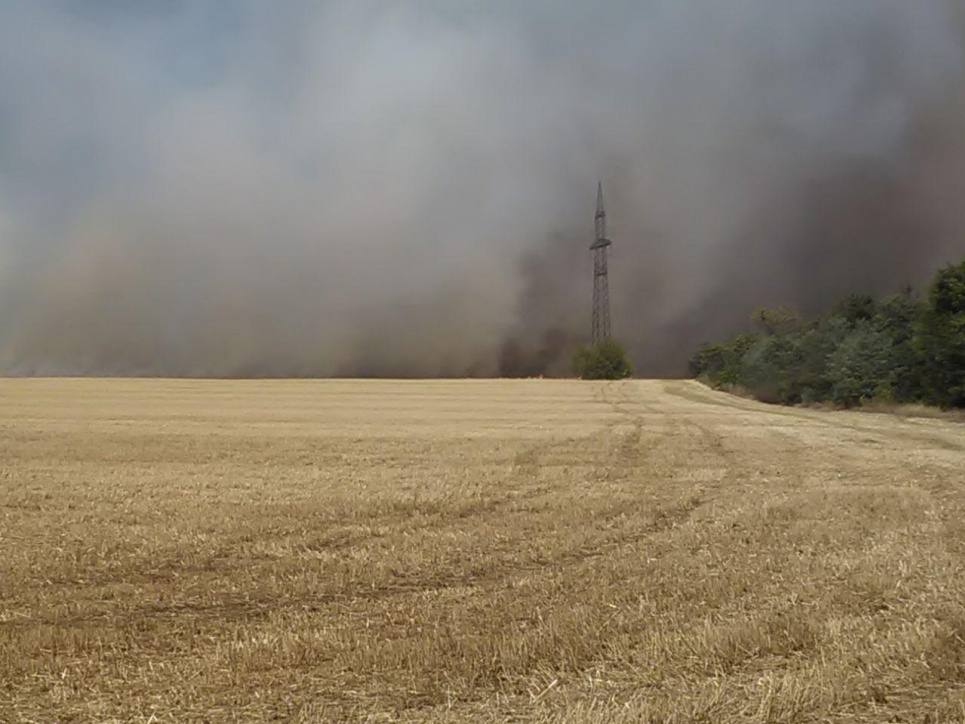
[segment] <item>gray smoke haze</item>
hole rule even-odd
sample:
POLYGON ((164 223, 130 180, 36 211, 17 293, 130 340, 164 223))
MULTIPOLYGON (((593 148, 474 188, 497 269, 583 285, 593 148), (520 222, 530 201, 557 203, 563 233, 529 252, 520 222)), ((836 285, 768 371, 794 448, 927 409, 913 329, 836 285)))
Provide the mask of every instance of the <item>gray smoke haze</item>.
POLYGON ((695 345, 739 327, 757 305, 784 303, 812 312, 848 291, 890 292, 905 283, 922 283, 938 265, 965 251, 965 34, 958 0, 731 0, 408 2, 24 0, 9 0, 0 7, 0 374, 298 375, 485 375, 563 371, 572 344, 585 338, 589 328, 590 260, 596 180, 604 181, 612 236, 611 287, 614 326, 644 373, 674 374, 695 345))

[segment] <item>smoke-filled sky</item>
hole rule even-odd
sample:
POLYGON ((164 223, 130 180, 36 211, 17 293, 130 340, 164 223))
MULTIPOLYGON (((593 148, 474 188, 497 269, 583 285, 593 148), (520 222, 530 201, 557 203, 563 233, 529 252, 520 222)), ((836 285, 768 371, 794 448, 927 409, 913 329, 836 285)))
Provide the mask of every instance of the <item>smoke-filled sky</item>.
POLYGON ((296 375, 486 375, 564 371, 570 347, 589 336, 593 216, 597 179, 604 181, 610 226, 612 323, 644 374, 675 374, 695 345, 739 328, 757 306, 787 304, 814 313, 845 292, 889 293, 905 283, 922 284, 939 265, 965 254, 965 17, 958 0, 493 0, 489 2, 337 0, 5 0, 0 7, 0 374, 296 375))

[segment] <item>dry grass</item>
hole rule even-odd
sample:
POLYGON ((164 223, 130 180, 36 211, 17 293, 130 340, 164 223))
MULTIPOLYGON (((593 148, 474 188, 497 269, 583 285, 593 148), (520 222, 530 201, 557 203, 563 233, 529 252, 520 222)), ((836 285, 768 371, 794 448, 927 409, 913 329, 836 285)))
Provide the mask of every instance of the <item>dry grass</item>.
POLYGON ((903 417, 936 419, 960 423, 965 423, 965 410, 944 410, 937 407, 920 404, 910 404, 892 403, 875 400, 864 402, 858 409, 867 412, 898 415, 903 417))
MULTIPOLYGON (((870 399, 852 407, 849 411, 893 415, 908 418, 916 418, 940 420, 948 422, 965 423, 965 410, 957 409, 950 409, 946 410, 939 407, 920 403, 905 403, 891 402, 879 399, 870 399)), ((717 389, 743 399, 756 400, 755 396, 745 388, 739 385, 725 384, 716 388, 706 380, 699 381, 710 389, 717 389)), ((828 411, 838 411, 846 408, 834 402, 818 402, 798 403, 795 408, 828 411)), ((769 404, 780 405, 778 401, 769 404)))
POLYGON ((965 432, 947 421, 767 407, 685 382, 229 382, 0 380, 0 721, 7 722, 501 722, 965 722, 965 432))

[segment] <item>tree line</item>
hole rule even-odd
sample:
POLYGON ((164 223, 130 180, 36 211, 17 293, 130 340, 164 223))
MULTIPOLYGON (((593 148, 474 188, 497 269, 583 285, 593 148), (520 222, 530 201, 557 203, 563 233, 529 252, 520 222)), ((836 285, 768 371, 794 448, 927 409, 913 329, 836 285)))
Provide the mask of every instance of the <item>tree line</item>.
POLYGON ((785 308, 756 310, 752 318, 756 328, 720 344, 705 344, 692 357, 689 364, 691 374, 719 388, 741 389, 763 401, 786 404, 828 402, 847 407, 873 400, 900 403, 920 402, 947 408, 965 408, 965 261, 939 269, 923 298, 909 288, 881 300, 864 294, 852 294, 840 300, 828 313, 804 320, 793 310, 785 308))

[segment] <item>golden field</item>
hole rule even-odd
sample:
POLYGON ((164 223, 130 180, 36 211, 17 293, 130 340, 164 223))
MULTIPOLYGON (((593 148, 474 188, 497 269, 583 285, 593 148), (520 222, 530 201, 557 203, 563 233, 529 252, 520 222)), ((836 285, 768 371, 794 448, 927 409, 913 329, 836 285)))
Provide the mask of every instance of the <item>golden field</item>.
POLYGON ((563 724, 625 722, 965 722, 965 426, 937 419, 768 407, 680 381, 296 381, 0 380, 0 722, 526 722, 563 724))

